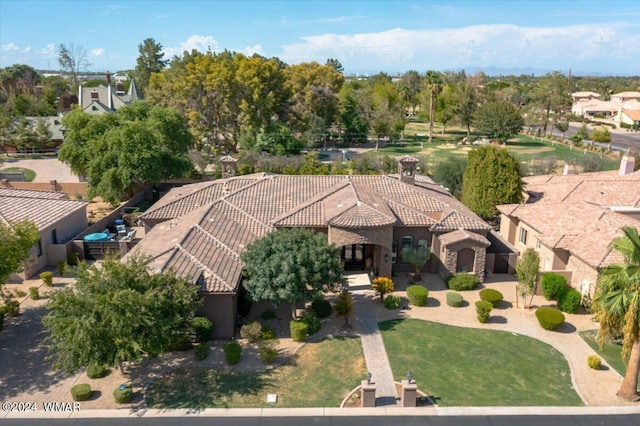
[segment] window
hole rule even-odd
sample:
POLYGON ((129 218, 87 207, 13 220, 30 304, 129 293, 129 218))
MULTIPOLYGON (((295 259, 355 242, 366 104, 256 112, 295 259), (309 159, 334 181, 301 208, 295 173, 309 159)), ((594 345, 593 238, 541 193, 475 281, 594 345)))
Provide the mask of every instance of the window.
POLYGON ((521 244, 526 245, 527 237, 527 230, 523 228, 520 229, 519 241, 521 244))
MULTIPOLYGON (((405 253, 409 251, 413 248, 413 237, 411 236, 403 236, 402 241, 402 253, 405 253)), ((403 258, 402 263, 407 263, 403 258)))
POLYGON ((42 256, 43 252, 42 251, 42 245, 40 240, 39 239, 35 246, 36 250, 36 253, 38 257, 42 256))
POLYGON ((540 248, 541 250, 541 244, 540 240, 537 240, 536 248, 539 250, 540 248))
POLYGON ((57 232, 56 229, 54 229, 51 231, 50 238, 51 244, 58 244, 57 236, 57 232))
POLYGON ((421 239, 417 241, 417 247, 418 249, 423 248, 427 249, 429 248, 429 244, 428 240, 424 239, 421 239))
POLYGON ((394 239, 392 243, 392 250, 391 263, 394 264, 395 264, 397 260, 398 242, 398 241, 394 239))

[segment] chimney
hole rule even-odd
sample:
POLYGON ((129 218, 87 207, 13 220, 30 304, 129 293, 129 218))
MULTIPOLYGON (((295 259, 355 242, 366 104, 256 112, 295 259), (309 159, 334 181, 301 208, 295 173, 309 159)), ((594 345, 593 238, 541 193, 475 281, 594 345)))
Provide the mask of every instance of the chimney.
POLYGON ((398 172, 401 181, 412 185, 415 184, 415 175, 417 164, 419 161, 418 159, 408 156, 401 157, 397 157, 398 167, 398 172))
POLYGON ((619 175, 626 175, 634 172, 635 164, 635 158, 631 156, 625 154, 622 158, 619 171, 619 175))
POLYGON ((8 179, 1 179, 0 182, 0 187, 3 188, 10 188, 8 179))
POLYGON ((109 86, 111 83, 111 75, 109 71, 107 71, 106 74, 106 81, 109 86))
POLYGON ((565 164, 563 172, 563 175, 574 175, 576 174, 573 165, 567 164, 565 164))
POLYGON ((57 192, 57 180, 51 180, 49 181, 50 187, 50 191, 55 192, 57 192))
POLYGON ((78 103, 80 107, 81 111, 84 107, 82 103, 83 99, 82 98, 82 93, 83 89, 82 87, 82 83, 79 84, 78 93, 78 103))
POLYGON ((108 99, 108 106, 109 110, 112 110, 113 109, 112 98, 112 87, 110 81, 110 75, 109 75, 107 83, 108 95, 107 93, 108 99))

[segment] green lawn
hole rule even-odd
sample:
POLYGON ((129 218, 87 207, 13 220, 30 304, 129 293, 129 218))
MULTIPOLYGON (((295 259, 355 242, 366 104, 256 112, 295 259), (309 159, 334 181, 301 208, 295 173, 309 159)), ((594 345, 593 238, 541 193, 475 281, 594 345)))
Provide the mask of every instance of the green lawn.
POLYGON ((195 368, 175 370, 152 383, 147 390, 147 405, 151 408, 197 408, 254 407, 338 407, 345 396, 358 385, 366 372, 366 368, 359 338, 340 338, 336 337, 313 343, 308 343, 285 365, 265 372, 255 373, 239 373, 203 368, 195 368), (268 393, 278 394, 278 404, 266 404, 266 397, 268 393))
POLYGON ((601 350, 596 340, 597 330, 587 330, 579 332, 579 334, 586 343, 610 366, 622 376, 624 376, 626 371, 626 366, 623 362, 621 357, 622 345, 615 343, 606 343, 601 350))
POLYGON ((36 175, 35 171, 34 171, 30 169, 17 167, 10 167, 6 168, 0 169, 1 172, 24 172, 25 180, 28 182, 32 182, 34 179, 36 175))
POLYGON ((406 319, 380 323, 380 328, 394 376, 397 381, 405 378, 409 369, 420 389, 435 398, 438 405, 443 406, 575 406, 582 405, 581 399, 572 387, 569 366, 564 358, 556 349, 538 340, 508 332, 456 327, 418 320, 406 319))

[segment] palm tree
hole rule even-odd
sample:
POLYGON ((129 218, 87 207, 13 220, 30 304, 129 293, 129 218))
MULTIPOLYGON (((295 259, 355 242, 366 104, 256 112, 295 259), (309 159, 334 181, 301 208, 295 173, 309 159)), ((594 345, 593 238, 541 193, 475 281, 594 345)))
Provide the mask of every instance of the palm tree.
POLYGON ((613 240, 610 246, 624 256, 624 263, 606 266, 600 273, 598 280, 598 284, 593 304, 600 327, 597 338, 600 346, 613 337, 622 334, 623 338, 622 358, 627 365, 625 376, 617 395, 633 401, 638 399, 637 385, 640 368, 640 238, 636 227, 626 226, 621 229, 624 235, 613 240))
POLYGON ((441 89, 442 79, 440 73, 436 71, 430 70, 426 72, 425 78, 425 82, 427 86, 429 93, 429 132, 428 141, 430 145, 432 141, 433 127, 434 126, 435 110, 437 96, 441 89))

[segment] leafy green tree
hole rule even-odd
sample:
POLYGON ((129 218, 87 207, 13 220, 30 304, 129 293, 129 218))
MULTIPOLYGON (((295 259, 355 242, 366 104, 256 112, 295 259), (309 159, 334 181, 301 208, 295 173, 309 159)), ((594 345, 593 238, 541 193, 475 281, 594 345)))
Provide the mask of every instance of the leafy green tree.
POLYGON ((157 184, 164 179, 187 176, 194 168, 187 155, 194 141, 183 119, 175 110, 151 105, 146 102, 136 102, 120 109, 115 114, 90 115, 78 110, 72 112, 63 118, 63 123, 67 130, 64 142, 59 152, 59 159, 68 164, 73 172, 88 178, 90 196, 100 196, 109 203, 116 204, 124 197, 130 195, 140 185, 157 184))
POLYGON ((433 176, 434 180, 445 187, 458 199, 461 197, 463 185, 463 177, 468 163, 467 158, 450 157, 437 163, 434 169, 433 176))
POLYGON ((35 224, 25 219, 21 221, 10 224, 6 224, 0 221, 0 289, 12 273, 20 271, 23 264, 29 257, 31 248, 39 241, 39 235, 38 230, 35 224))
POLYGON ((138 88, 144 92, 149 84, 149 79, 151 74, 158 73, 166 67, 168 60, 163 60, 162 45, 152 38, 148 38, 138 45, 139 54, 140 54, 136 60, 136 66, 133 75, 138 88))
POLYGON ((50 293, 48 307, 49 312, 42 321, 49 333, 50 355, 54 360, 54 368, 71 372, 89 365, 102 365, 123 368, 123 363, 139 361, 144 356, 154 357, 179 338, 189 334, 190 324, 201 301, 197 293, 198 287, 170 272, 159 274, 150 274, 148 269, 151 259, 140 255, 135 255, 124 262, 114 258, 106 259, 100 267, 83 263, 78 266, 76 282, 74 286, 50 293))
POLYGON ((555 128, 562 133, 562 138, 564 141, 564 136, 565 132, 569 129, 569 125, 568 121, 564 120, 557 120, 554 124, 555 128))
POLYGON ((421 280, 421 269, 431 257, 431 251, 427 247, 421 246, 416 248, 412 248, 407 251, 403 251, 402 256, 403 260, 409 263, 414 267, 415 271, 413 278, 416 282, 421 280))
POLYGON ((454 86, 450 84, 442 85, 441 95, 437 98, 435 110, 435 119, 442 124, 442 135, 444 135, 446 130, 447 125, 451 123, 454 119, 456 114, 456 105, 457 99, 454 86))
POLYGON ((571 137, 572 140, 577 143, 589 137, 589 134, 586 123, 583 123, 577 133, 571 137))
POLYGON ((593 130, 589 138, 593 140, 593 141, 603 143, 607 143, 611 142, 611 135, 607 127, 605 126, 599 126, 599 127, 593 130))
POLYGON ((410 70, 403 74, 400 81, 400 90, 403 100, 411 109, 411 114, 415 116, 417 107, 420 102, 420 95, 422 87, 422 77, 416 70, 410 70))
POLYGON ((363 143, 367 141, 369 126, 362 112, 359 100, 360 98, 360 92, 364 86, 363 82, 355 80, 344 84, 339 94, 339 101, 340 115, 339 113, 340 135, 346 143, 363 143))
POLYGON ((492 217, 498 214, 496 205, 522 202, 523 196, 522 174, 518 161, 505 149, 492 146, 484 146, 471 150, 468 155, 468 164, 463 177, 462 194, 461 201, 474 212, 484 218, 492 217))
POLYGON ((279 229, 250 244, 242 254, 247 278, 243 281, 243 285, 254 300, 269 300, 276 306, 285 301, 291 302, 292 316, 295 320, 295 304, 299 301, 311 300, 320 291, 332 288, 342 280, 343 271, 338 248, 328 244, 326 235, 301 228, 279 229))
MULTIPOLYGON (((539 276, 540 262, 540 258, 537 252, 531 248, 527 248, 516 264, 516 276, 518 280, 517 289, 518 296, 523 298, 523 308, 527 308, 527 296, 534 296, 539 276)), ((515 301, 519 301, 517 297, 515 301)))
POLYGON ((512 136, 521 131, 524 124, 524 121, 519 110, 510 103, 506 101, 491 101, 477 108, 475 115, 474 124, 478 132, 485 134, 490 138, 504 142, 512 136))
POLYGON ((600 326, 597 337, 598 342, 602 345, 617 336, 623 335, 622 358, 627 367, 618 395, 626 399, 634 401, 638 399, 638 375, 640 371, 640 238, 635 227, 628 226, 621 228, 624 235, 614 239, 610 246, 624 257, 624 263, 608 265, 601 270, 598 278, 596 291, 593 301, 593 307, 600 326))
POLYGON ((325 66, 326 65, 331 66, 335 71, 341 74, 345 73, 344 72, 344 69, 342 65, 338 59, 332 58, 327 59, 325 66))
POLYGON ((571 106, 571 99, 567 90, 567 79, 562 73, 555 71, 536 80, 535 88, 532 92, 532 100, 534 104, 544 109, 544 119, 543 130, 546 135, 551 113, 559 114, 565 108, 571 106))

